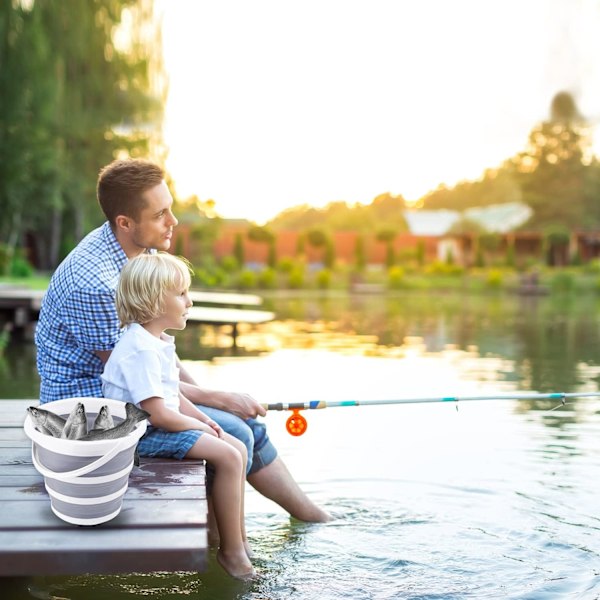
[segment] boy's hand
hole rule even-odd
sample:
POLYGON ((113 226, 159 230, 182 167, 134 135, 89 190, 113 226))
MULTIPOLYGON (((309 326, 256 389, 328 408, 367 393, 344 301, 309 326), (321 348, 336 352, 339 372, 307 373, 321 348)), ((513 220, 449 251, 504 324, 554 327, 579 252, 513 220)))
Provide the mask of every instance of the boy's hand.
POLYGON ((223 429, 216 422, 211 419, 207 419, 206 423, 216 434, 216 436, 222 439, 223 437, 223 429))

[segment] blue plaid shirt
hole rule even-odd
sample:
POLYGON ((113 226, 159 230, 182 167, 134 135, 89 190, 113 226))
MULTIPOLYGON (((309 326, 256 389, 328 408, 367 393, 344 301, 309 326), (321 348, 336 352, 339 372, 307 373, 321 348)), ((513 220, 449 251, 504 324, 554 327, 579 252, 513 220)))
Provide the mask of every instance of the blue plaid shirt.
POLYGON ((87 235, 59 266, 53 275, 43 301, 35 335, 37 350, 37 367, 41 379, 40 402, 44 403, 68 397, 102 397, 101 381, 100 376, 103 370, 103 363, 94 351, 111 351, 121 335, 121 331, 114 300, 120 272, 127 261, 127 257, 107 222, 87 235))

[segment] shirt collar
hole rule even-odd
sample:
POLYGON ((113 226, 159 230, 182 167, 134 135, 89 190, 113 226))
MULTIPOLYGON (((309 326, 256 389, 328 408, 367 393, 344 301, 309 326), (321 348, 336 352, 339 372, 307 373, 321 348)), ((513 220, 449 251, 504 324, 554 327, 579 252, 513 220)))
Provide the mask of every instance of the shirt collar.
POLYGON ((108 220, 102 227, 102 234, 105 241, 114 258, 115 263, 120 271, 128 261, 127 257, 123 249, 116 238, 108 220))

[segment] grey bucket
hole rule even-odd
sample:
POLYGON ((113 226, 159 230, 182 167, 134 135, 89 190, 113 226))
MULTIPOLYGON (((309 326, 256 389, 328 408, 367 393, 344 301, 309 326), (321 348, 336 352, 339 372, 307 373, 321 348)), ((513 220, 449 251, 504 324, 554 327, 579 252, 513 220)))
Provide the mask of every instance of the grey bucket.
MULTIPOLYGON (((140 422, 130 434, 121 438, 106 440, 84 441, 56 438, 38 431, 28 413, 24 425, 25 433, 32 441, 32 460, 35 467, 44 477, 45 486, 50 496, 52 511, 64 521, 78 525, 95 525, 111 520, 119 514, 128 484, 130 472, 133 466, 134 453, 137 443, 146 430, 146 421, 140 422)), ((44 404, 43 408, 66 418, 78 402, 84 403, 89 429, 103 404, 107 405, 116 423, 126 418, 124 402, 101 398, 70 398, 44 404)))

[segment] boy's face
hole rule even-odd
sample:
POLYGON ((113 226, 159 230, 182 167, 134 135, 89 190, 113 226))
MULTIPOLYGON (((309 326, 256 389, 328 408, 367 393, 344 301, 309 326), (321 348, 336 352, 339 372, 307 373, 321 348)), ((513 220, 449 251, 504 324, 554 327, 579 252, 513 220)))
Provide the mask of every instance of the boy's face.
POLYGON ((173 199, 164 180, 162 183, 148 190, 143 194, 147 205, 141 212, 137 220, 130 219, 128 234, 130 243, 142 251, 149 248, 165 251, 170 248, 173 228, 179 223, 171 211, 173 199))
POLYGON ((162 315, 156 319, 157 324, 159 323, 162 330, 170 329, 183 330, 186 326, 189 307, 193 304, 188 294, 189 289, 184 286, 175 290, 169 290, 165 293, 164 304, 164 311, 162 315))

